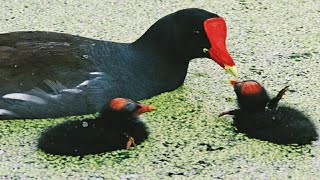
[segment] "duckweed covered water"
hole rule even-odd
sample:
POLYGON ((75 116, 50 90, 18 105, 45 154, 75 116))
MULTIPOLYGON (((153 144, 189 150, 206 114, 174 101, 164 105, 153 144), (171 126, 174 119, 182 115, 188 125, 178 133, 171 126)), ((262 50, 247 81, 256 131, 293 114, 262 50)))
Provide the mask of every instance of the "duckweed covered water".
MULTIPOLYGON (((82 157, 72 157, 48 155, 36 149, 38 137, 45 128, 66 121, 92 117, 88 116, 40 120, 0 121, 0 179, 15 178, 78 179, 84 178, 97 179, 153 179, 157 178, 218 179, 320 179, 320 146, 318 141, 311 145, 299 146, 294 145, 284 146, 249 138, 242 134, 236 133, 230 117, 218 118, 219 112, 236 108, 236 98, 228 81, 231 77, 209 59, 198 59, 191 62, 185 85, 174 91, 143 101, 143 103, 155 105, 158 110, 144 115, 144 119, 150 128, 151 134, 148 140, 129 151, 125 150, 82 157)), ((137 2, 121 1, 96 2, 82 1, 14 2, 4 1, 0 3, 0 31, 5 32, 21 30, 43 30, 63 32, 100 39, 127 42, 135 40, 157 19, 176 10, 188 7, 199 7, 217 13, 226 19, 228 27, 228 36, 227 43, 229 51, 234 58, 240 71, 241 79, 254 79, 262 83, 273 96, 284 86, 290 85, 290 90, 281 102, 302 111, 311 118, 318 128, 320 127, 320 82, 319 58, 320 46, 320 4, 317 0, 305 1, 295 0, 290 2, 276 1, 235 0, 223 1, 189 1, 156 2, 142 1, 137 2)))

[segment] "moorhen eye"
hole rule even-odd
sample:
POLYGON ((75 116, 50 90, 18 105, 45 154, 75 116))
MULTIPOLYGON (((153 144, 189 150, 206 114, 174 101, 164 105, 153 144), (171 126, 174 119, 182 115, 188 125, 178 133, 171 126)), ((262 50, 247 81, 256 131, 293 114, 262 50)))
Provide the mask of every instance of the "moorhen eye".
POLYGON ((197 35, 201 33, 197 30, 194 30, 193 33, 195 35, 197 35))

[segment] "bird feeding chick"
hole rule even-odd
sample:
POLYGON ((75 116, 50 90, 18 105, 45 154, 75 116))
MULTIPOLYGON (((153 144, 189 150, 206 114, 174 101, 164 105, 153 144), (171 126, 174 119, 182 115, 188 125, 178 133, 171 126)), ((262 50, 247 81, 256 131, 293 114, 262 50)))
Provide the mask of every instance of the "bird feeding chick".
POLYGON ((47 153, 60 155, 81 156, 89 154, 95 154, 122 149, 128 149, 133 145, 139 144, 146 139, 149 133, 146 125, 139 119, 139 115, 156 109, 154 106, 146 105, 127 99, 121 98, 115 98, 105 105, 97 118, 78 121, 73 121, 65 122, 49 128, 44 132, 41 135, 39 139, 38 148, 47 153))
POLYGON ((278 103, 288 89, 288 86, 280 90, 277 96, 271 99, 262 85, 253 80, 250 80, 239 82, 233 80, 230 81, 234 88, 237 98, 239 109, 229 111, 221 113, 219 116, 229 115, 233 115, 234 124, 239 132, 247 134, 250 137, 268 141, 279 144, 308 144, 317 139, 318 135, 314 124, 301 112, 295 109, 289 107, 283 106, 278 107, 278 103))

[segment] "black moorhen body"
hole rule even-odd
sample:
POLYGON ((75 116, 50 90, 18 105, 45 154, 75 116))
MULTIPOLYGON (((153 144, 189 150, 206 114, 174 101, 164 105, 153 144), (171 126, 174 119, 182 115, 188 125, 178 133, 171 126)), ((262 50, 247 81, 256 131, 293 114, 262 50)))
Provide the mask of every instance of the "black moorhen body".
POLYGON ((279 101, 287 90, 288 86, 282 89, 277 96, 272 99, 269 97, 266 91, 258 82, 252 80, 240 82, 231 81, 234 87, 240 109, 238 109, 220 114, 220 116, 228 114, 233 115, 234 123, 238 131, 246 134, 250 137, 268 141, 279 144, 308 144, 312 141, 318 139, 318 134, 314 125, 304 114, 293 108, 283 106, 277 107, 279 101))
POLYGON ((125 97, 135 100, 145 99, 161 93, 173 90, 183 84, 187 71, 189 61, 198 57, 204 57, 211 58, 228 72, 236 76, 237 72, 233 61, 227 50, 225 42, 227 30, 225 21, 217 15, 201 9, 192 8, 181 10, 163 17, 150 27, 139 39, 132 43, 121 43, 97 40, 73 35, 50 32, 16 32, 0 34, 0 119, 39 118, 57 117, 86 114, 98 112, 105 102, 117 97, 125 97))
POLYGON ((81 156, 89 154, 96 154, 104 152, 122 149, 129 149, 132 144, 136 145, 139 144, 146 139, 149 133, 147 127, 138 117, 142 113, 155 110, 155 106, 148 106, 123 98, 115 98, 103 109, 97 119, 93 119, 77 121, 65 122, 49 129, 42 133, 39 139, 38 147, 43 151, 47 153, 60 155, 81 156))

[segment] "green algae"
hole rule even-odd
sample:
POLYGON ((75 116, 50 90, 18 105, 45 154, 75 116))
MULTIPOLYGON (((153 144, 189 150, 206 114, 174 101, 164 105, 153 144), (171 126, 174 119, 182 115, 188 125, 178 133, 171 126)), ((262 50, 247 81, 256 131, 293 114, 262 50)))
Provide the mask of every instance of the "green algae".
POLYGON ((261 172, 273 175, 279 174, 277 170, 287 166, 286 172, 295 171, 297 167, 303 166, 317 154, 311 145, 301 146, 283 146, 248 138, 243 134, 237 134, 230 119, 216 117, 216 114, 206 112, 206 108, 202 104, 191 98, 192 92, 189 88, 183 86, 173 92, 165 93, 142 102, 148 104, 152 104, 157 107, 157 111, 148 113, 144 117, 151 131, 150 137, 140 145, 129 150, 123 150, 81 157, 73 157, 48 155, 36 149, 37 139, 42 131, 46 128, 64 121, 88 118, 92 116, 72 117, 55 119, 2 121, 0 128, 2 147, 0 176, 4 178, 24 177, 31 178, 39 177, 43 173, 46 177, 57 178, 78 178, 82 177, 95 178, 145 178, 149 179, 169 177, 174 178, 183 177, 196 178, 194 177, 221 178, 232 177, 236 174, 244 174, 251 168, 259 168, 261 172))

